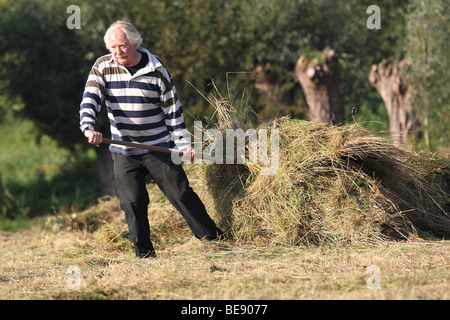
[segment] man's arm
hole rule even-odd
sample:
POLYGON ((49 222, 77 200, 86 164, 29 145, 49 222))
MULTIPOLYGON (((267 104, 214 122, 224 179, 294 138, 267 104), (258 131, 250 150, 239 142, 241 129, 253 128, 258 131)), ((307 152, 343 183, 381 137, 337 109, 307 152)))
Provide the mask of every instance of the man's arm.
POLYGON ((95 63, 90 72, 86 83, 82 101, 80 107, 80 128, 87 138, 89 143, 94 144, 99 147, 102 141, 102 133, 95 131, 94 127, 98 115, 101 109, 101 105, 104 99, 105 85, 104 80, 102 75, 96 66, 95 63))
POLYGON ((167 69, 164 66, 161 70, 162 79, 161 80, 161 93, 160 98, 167 128, 171 136, 172 141, 173 141, 178 149, 185 149, 190 147, 191 143, 190 135, 185 124, 182 106, 179 100, 175 86, 167 69))

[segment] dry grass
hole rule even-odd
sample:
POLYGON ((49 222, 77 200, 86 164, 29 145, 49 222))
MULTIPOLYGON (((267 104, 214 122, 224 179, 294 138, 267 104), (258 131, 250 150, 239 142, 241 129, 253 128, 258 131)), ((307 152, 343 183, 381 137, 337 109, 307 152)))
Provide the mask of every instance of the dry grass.
MULTIPOLYGON (((0 299, 97 299, 214 300, 237 299, 241 300, 352 299, 450 299, 450 260, 447 253, 450 245, 448 241, 425 241, 418 238, 400 242, 383 241, 368 245, 346 245, 298 246, 250 244, 230 239, 222 242, 202 242, 193 237, 179 214, 174 211, 154 185, 148 185, 151 198, 149 215, 153 238, 158 255, 156 259, 136 259, 129 239, 126 225, 117 199, 101 199, 97 205, 83 212, 50 218, 45 226, 17 233, 0 233, 0 299), (368 270, 369 265, 377 265, 380 269, 381 289, 368 289, 367 282, 369 277, 368 270), (66 285, 71 275, 67 273, 70 266, 76 266, 80 269, 81 283, 79 289, 72 290, 66 285)), ((197 172, 188 170, 193 188, 199 188, 203 181, 197 172)))
POLYGON ((403 243, 384 242, 374 246, 318 247, 290 247, 236 246, 231 243, 206 243, 186 236, 181 243, 158 246, 158 259, 135 259, 132 250, 123 248, 87 232, 61 231, 57 233, 36 229, 32 231, 13 234, 0 233, 0 299, 138 299, 177 300, 206 299, 210 300, 237 299, 247 300, 286 299, 290 300, 303 299, 449 299, 450 262, 448 257, 449 243, 444 241, 411 241, 403 243), (66 272, 71 265, 79 266, 81 279, 80 289, 70 290, 67 285, 70 275, 66 272), (371 289, 367 287, 369 265, 377 265, 380 269, 380 289, 371 289))

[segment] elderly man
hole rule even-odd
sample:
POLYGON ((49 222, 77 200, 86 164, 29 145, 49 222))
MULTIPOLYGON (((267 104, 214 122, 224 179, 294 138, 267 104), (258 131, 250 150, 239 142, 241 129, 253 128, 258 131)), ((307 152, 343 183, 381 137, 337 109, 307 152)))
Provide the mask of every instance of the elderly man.
MULTIPOLYGON (((90 143, 99 146, 102 142, 102 133, 95 131, 94 126, 103 101, 106 102, 110 124, 112 140, 134 142, 165 147, 169 147, 173 144, 192 158, 194 154, 184 120, 183 112, 171 76, 160 58, 141 47, 142 39, 138 31, 129 22, 117 21, 107 30, 104 39, 107 48, 112 53, 101 57, 95 62, 88 76, 80 108, 80 128, 90 143)), ((202 202, 190 186, 181 164, 174 163, 169 154, 154 152, 130 147, 111 145, 110 149, 114 163, 114 173, 118 194, 126 219, 137 257, 156 257, 155 251, 151 241, 148 214, 149 197, 146 188, 145 177, 150 174, 159 187, 172 204, 182 215, 196 238, 211 240, 219 239, 223 233, 209 216, 202 202)))

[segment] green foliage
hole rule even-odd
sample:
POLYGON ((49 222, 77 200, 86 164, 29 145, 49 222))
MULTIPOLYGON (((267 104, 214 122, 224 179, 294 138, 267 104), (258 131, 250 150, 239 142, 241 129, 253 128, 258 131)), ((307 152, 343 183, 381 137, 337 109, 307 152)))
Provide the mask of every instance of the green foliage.
POLYGON ((64 145, 68 146, 74 141, 79 140, 78 121, 76 116, 77 102, 80 98, 84 82, 85 67, 82 66, 84 61, 79 54, 84 55, 85 49, 79 35, 66 27, 68 1, 27 1, 19 0, 2 3, 0 12, 0 48, 1 62, 0 75, 3 80, 2 87, 6 87, 10 96, 15 97, 20 97, 25 106, 22 110, 23 115, 33 120, 40 131, 46 133, 55 138, 64 145))
POLYGON ((56 142, 46 135, 39 135, 34 124, 30 121, 18 120, 7 118, 0 128, 0 147, 2 151, 0 155, 0 223, 2 230, 9 219, 17 219, 22 220, 41 215, 64 211, 81 210, 100 196, 100 186, 98 182, 94 155, 77 149, 78 153, 73 153, 57 146, 56 142))
POLYGON ((211 110, 196 89, 212 92, 211 80, 223 92, 228 89, 227 75, 233 73, 232 80, 237 88, 252 88, 248 73, 252 67, 269 62, 274 66, 282 81, 293 84, 287 90, 301 90, 292 69, 299 56, 306 51, 314 52, 329 47, 337 51, 341 60, 341 88, 346 104, 352 104, 372 90, 366 78, 371 65, 387 55, 399 57, 399 46, 404 23, 401 13, 408 1, 383 1, 381 5, 382 19, 382 30, 368 30, 365 25, 368 17, 366 11, 369 1, 353 0, 337 5, 332 1, 294 0, 247 0, 210 1, 206 0, 150 1, 138 0, 86 1, 82 0, 77 3, 81 9, 81 30, 70 30, 66 27, 67 11, 70 1, 42 0, 29 1, 20 0, 3 2, 0 23, 0 54, 2 79, 0 86, 6 88, 10 96, 19 96, 24 104, 23 114, 35 121, 41 131, 47 133, 65 145, 72 145, 82 139, 78 127, 77 113, 83 87, 90 67, 98 56, 107 53, 103 43, 103 35, 109 25, 117 19, 130 20, 142 33, 145 47, 161 57, 169 67, 187 113, 195 111, 194 116, 210 115, 211 110))
POLYGON ((354 121, 370 131, 375 132, 379 134, 386 133, 389 139, 389 121, 387 111, 383 101, 381 97, 378 92, 371 92, 366 96, 362 97, 358 103, 352 106, 350 115, 354 121))
POLYGON ((443 149, 450 152, 450 129, 448 121, 450 117, 450 92, 449 88, 450 78, 449 70, 450 66, 450 60, 448 54, 450 50, 449 20, 450 14, 450 2, 443 0, 431 0, 421 1, 413 0, 408 14, 406 50, 411 62, 409 81, 414 90, 412 100, 413 108, 419 113, 422 125, 420 129, 425 138, 428 148, 432 151, 443 149))

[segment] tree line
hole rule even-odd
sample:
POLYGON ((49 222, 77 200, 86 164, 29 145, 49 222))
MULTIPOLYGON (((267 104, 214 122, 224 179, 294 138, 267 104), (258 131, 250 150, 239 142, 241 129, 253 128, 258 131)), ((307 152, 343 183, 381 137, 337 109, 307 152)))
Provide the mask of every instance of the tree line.
MULTIPOLYGON (((102 37, 110 24, 119 19, 129 20, 142 34, 145 47, 163 59, 171 72, 189 123, 191 114, 198 118, 211 116, 212 110, 199 91, 210 95, 213 83, 223 92, 246 89, 256 112, 263 119, 288 114, 294 117, 313 119, 324 110, 315 112, 314 102, 330 112, 318 121, 342 123, 353 121, 356 114, 369 115, 365 120, 383 120, 392 128, 393 124, 380 113, 376 106, 394 98, 385 93, 394 87, 390 95, 400 94, 400 99, 407 100, 406 107, 400 101, 395 106, 409 118, 406 131, 430 151, 448 148, 449 91, 448 86, 448 32, 449 2, 445 0, 383 0, 376 3, 380 10, 380 29, 368 28, 368 9, 374 1, 358 0, 341 1, 287 0, 157 0, 102 0, 96 1, 78 0, 2 0, 0 4, 0 123, 10 114, 33 119, 41 132, 51 136, 69 149, 86 142, 78 128, 78 110, 87 73, 97 57, 107 53, 102 37), (68 28, 71 13, 66 9, 72 5, 79 7, 79 28, 68 28), (398 77, 389 83, 389 70, 397 70, 398 77), (320 96, 333 97, 327 104, 320 96), (388 89, 377 88, 384 80, 388 89)), ((105 116, 98 121, 98 130, 108 133, 108 122, 105 116)), ((105 154, 99 149, 99 160, 106 161, 105 154)))

